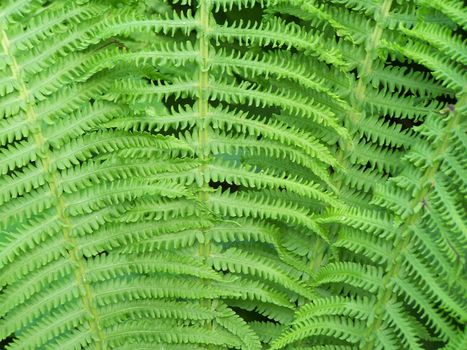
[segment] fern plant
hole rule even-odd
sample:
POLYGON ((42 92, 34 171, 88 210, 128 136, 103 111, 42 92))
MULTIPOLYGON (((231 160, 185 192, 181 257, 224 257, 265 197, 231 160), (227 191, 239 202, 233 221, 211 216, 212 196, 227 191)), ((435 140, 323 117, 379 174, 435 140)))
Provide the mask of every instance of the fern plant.
POLYGON ((465 7, 458 0, 367 0, 183 0, 179 1, 7 0, 0 4, 1 53, 0 68, 0 334, 7 349, 463 349, 465 345, 465 222, 466 78, 467 49, 463 38, 467 25, 465 7))

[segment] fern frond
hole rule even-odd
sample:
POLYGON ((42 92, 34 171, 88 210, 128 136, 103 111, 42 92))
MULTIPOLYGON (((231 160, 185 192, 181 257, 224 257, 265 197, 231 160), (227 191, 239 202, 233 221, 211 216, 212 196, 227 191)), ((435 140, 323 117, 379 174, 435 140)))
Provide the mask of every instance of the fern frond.
POLYGON ((0 7, 0 341, 9 349, 247 349, 380 350, 425 349, 431 346, 460 349, 465 341, 465 249, 467 241, 464 202, 467 193, 465 163, 465 40, 460 36, 466 28, 465 10, 460 1, 325 0, 70 0, 4 0, 0 7))
POLYGON ((320 40, 321 38, 313 33, 305 32, 298 26, 291 23, 287 24, 278 18, 274 18, 266 23, 261 23, 259 26, 251 23, 244 24, 243 21, 238 22, 231 25, 217 26, 212 34, 214 39, 218 41, 222 40, 229 41, 238 40, 240 45, 247 45, 254 43, 263 46, 271 45, 274 47, 284 47, 288 48, 293 47, 303 51, 313 57, 317 57, 329 64, 344 68, 346 67, 346 63, 342 58, 336 47, 334 50, 326 50, 322 43, 325 40, 320 40))
POLYGON ((421 23, 409 30, 403 30, 404 33, 421 40, 426 41, 448 56, 453 60, 461 64, 466 65, 467 63, 467 53, 465 48, 465 44, 460 37, 454 35, 450 29, 439 25, 421 23))
POLYGON ((344 282, 356 287, 361 288, 370 292, 375 292, 380 285, 383 271, 379 268, 371 266, 348 262, 341 263, 332 263, 321 269, 315 277, 314 283, 319 284, 344 282))
POLYGON ((290 290, 309 299, 313 298, 314 294, 310 289, 309 291, 302 282, 289 277, 287 271, 283 271, 280 265, 275 265, 273 261, 262 258, 258 258, 246 252, 232 248, 219 254, 212 254, 208 259, 208 263, 212 265, 216 270, 230 271, 233 273, 243 273, 247 275, 256 276, 262 279, 268 280, 274 283, 290 290))
POLYGON ((434 1, 420 0, 415 1, 426 6, 432 7, 437 10, 446 15, 457 23, 459 23, 464 29, 467 25, 465 18, 466 13, 461 2, 457 2, 453 0, 449 0, 444 2, 437 0, 434 1))
POLYGON ((355 320, 356 321, 350 321, 342 317, 332 316, 321 317, 317 316, 298 324, 288 332, 284 333, 280 338, 273 342, 271 349, 280 349, 286 345, 303 339, 310 336, 319 335, 329 336, 346 341, 346 344, 358 344, 361 336, 361 334, 365 327, 363 322, 355 320))
POLYGON ((390 66, 384 67, 378 65, 374 68, 374 72, 372 76, 372 84, 374 88, 378 88, 381 83, 384 87, 384 91, 388 91, 392 93, 397 91, 404 92, 408 90, 413 93, 417 93, 423 96, 429 95, 436 96, 453 93, 452 91, 438 85, 430 80, 428 76, 422 74, 416 71, 411 71, 405 67, 390 66))
POLYGON ((327 239, 326 235, 321 227, 310 217, 308 213, 299 208, 295 205, 288 204, 278 199, 271 201, 266 197, 254 194, 231 194, 227 192, 223 193, 218 192, 209 193, 208 201, 208 205, 215 213, 219 213, 225 216, 240 217, 244 216, 258 218, 282 219, 291 224, 299 224, 309 229, 326 241, 327 239), (249 203, 247 208, 243 203, 249 203))
POLYGON ((385 41, 383 45, 386 48, 395 52, 399 52, 406 56, 423 64, 429 68, 435 78, 441 81, 442 85, 449 89, 455 90, 456 92, 460 92, 464 90, 466 85, 466 80, 465 76, 456 64, 448 61, 445 56, 440 55, 431 49, 428 45, 412 42, 405 43, 403 46, 385 41))
POLYGON ((163 346, 166 344, 198 344, 225 345, 239 348, 241 343, 240 340, 232 334, 220 328, 214 328, 208 331, 202 327, 197 327, 193 326, 187 327, 172 322, 151 320, 152 321, 137 321, 122 323, 112 328, 106 330, 106 336, 109 346, 115 347, 134 343, 135 338, 140 339, 163 346))

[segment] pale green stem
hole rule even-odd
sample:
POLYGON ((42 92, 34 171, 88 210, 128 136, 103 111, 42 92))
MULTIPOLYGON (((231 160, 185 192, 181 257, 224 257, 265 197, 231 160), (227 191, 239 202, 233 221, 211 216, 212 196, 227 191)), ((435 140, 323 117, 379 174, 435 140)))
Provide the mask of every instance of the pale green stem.
POLYGON ((41 129, 35 127, 38 122, 36 112, 34 109, 33 97, 31 96, 23 79, 21 69, 17 62, 15 57, 11 52, 9 39, 6 32, 2 29, 1 34, 1 42, 4 53, 10 57, 10 67, 12 76, 18 83, 18 91, 21 99, 26 107, 25 114, 28 124, 32 126, 31 131, 31 135, 34 141, 36 150, 38 151, 42 150, 43 155, 37 162, 43 169, 45 174, 48 174, 48 185, 51 194, 54 199, 57 218, 61 224, 64 239, 71 248, 68 252, 72 265, 76 267, 74 272, 76 285, 80 287, 84 292, 81 298, 85 309, 91 316, 89 323, 90 328, 96 337, 96 350, 101 350, 105 348, 104 341, 104 335, 99 325, 97 312, 93 305, 93 299, 91 290, 89 284, 85 282, 85 265, 83 260, 79 256, 77 241, 71 235, 72 227, 72 223, 65 211, 65 204, 59 190, 57 175, 55 171, 51 166, 52 161, 50 151, 47 145, 41 129))

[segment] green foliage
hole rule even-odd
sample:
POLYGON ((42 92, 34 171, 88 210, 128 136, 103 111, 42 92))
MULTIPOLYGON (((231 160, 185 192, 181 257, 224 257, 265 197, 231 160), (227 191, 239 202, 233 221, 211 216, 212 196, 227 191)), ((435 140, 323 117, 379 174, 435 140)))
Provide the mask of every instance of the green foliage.
POLYGON ((403 349, 464 349, 467 338, 465 334, 467 282, 464 269, 467 240, 465 205, 467 190, 466 178, 467 52, 465 41, 467 11, 460 0, 328 0, 66 0, 3 0, 0 4, 0 336, 6 349, 290 349, 298 350, 403 349))

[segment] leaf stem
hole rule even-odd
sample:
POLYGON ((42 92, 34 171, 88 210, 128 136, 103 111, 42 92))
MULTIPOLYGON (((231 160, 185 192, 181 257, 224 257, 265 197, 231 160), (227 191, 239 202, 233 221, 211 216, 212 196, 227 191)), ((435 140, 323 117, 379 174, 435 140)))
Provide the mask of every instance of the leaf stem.
POLYGON ((79 255, 79 249, 76 239, 71 236, 73 225, 65 210, 66 206, 60 191, 56 171, 52 164, 51 152, 41 129, 34 106, 34 99, 28 90, 26 83, 22 77, 22 71, 10 49, 10 42, 6 31, 1 29, 1 45, 5 54, 10 57, 10 68, 13 78, 17 81, 18 91, 21 99, 25 107, 25 114, 27 122, 31 127, 31 135, 34 141, 36 150, 38 153, 38 163, 43 169, 44 173, 48 175, 48 180, 47 184, 55 204, 56 215, 62 227, 63 237, 70 248, 68 250, 68 257, 75 267, 74 274, 76 285, 81 291, 81 297, 84 308, 91 316, 88 322, 92 333, 96 335, 96 350, 102 350, 106 348, 105 343, 105 337, 103 332, 99 325, 99 316, 93 304, 93 298, 90 286, 86 281, 86 267, 83 260, 79 255))

